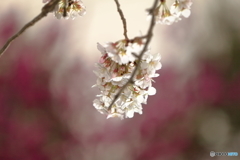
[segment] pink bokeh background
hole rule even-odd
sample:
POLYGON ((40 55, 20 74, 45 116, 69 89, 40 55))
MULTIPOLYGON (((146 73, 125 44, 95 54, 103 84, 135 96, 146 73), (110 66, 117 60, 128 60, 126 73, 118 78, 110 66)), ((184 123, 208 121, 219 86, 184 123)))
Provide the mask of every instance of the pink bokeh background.
MULTIPOLYGON (((209 157, 210 151, 223 152, 234 151, 240 153, 240 52, 240 21, 236 18, 231 18, 239 12, 234 1, 214 0, 210 2, 197 0, 193 4, 191 17, 171 26, 156 26, 152 43, 152 52, 161 52, 163 68, 157 72, 160 74, 153 85, 157 90, 157 95, 149 97, 148 104, 143 106, 143 115, 135 114, 134 118, 121 120, 117 119, 109 119, 97 112, 91 104, 99 90, 90 87, 95 84, 96 78, 92 71, 101 54, 96 47, 96 42, 113 41, 122 38, 122 31, 119 16, 115 13, 108 17, 113 20, 101 19, 100 12, 96 13, 96 8, 104 8, 104 5, 112 5, 109 11, 102 11, 104 15, 116 10, 114 4, 105 1, 101 3, 92 1, 86 2, 89 16, 79 18, 73 21, 56 20, 51 14, 13 42, 6 52, 0 58, 0 160, 178 160, 239 159, 239 157, 209 157), (108 29, 110 25, 118 25, 118 28, 108 29), (231 13, 222 12, 227 6, 231 13), (223 5, 229 2, 228 6, 223 5), (103 32, 107 37, 102 36, 103 32), (95 19, 100 19, 101 23, 95 19)), ((0 46, 24 24, 36 15, 42 6, 41 2, 28 2, 38 9, 24 12, 24 5, 17 6, 18 2, 10 1, 3 3, 0 20, 0 46)), ((144 21, 143 28, 149 24, 144 17, 129 17, 129 35, 138 34, 138 27, 134 26, 132 18, 136 18, 136 23, 141 23, 140 18, 144 21)), ((133 3, 123 1, 122 5, 125 10, 127 18, 133 3)), ((141 4, 143 10, 149 7, 141 4)))

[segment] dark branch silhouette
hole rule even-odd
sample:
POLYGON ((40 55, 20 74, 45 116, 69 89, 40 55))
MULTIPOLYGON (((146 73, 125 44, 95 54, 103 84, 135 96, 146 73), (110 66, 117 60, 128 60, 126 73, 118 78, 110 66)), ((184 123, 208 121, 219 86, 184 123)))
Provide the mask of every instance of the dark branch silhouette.
POLYGON ((138 57, 139 63, 137 63, 135 68, 130 78, 127 83, 123 86, 115 96, 115 97, 112 101, 108 108, 108 111, 110 111, 115 102, 116 102, 122 93, 126 88, 129 84, 134 83, 133 79, 137 72, 140 66, 140 61, 141 61, 143 56, 146 51, 151 40, 153 35, 153 31, 155 24, 155 16, 154 12, 157 7, 158 1, 159 0, 155 0, 153 5, 151 9, 148 10, 150 14, 151 16, 152 14, 152 16, 149 28, 147 33, 145 37, 144 35, 143 38, 146 38, 146 42, 143 48, 143 49, 138 57))
POLYGON ((61 0, 52 0, 47 3, 47 4, 43 6, 41 13, 38 15, 32 20, 22 27, 17 33, 7 40, 7 41, 1 49, 0 52, 0 58, 7 49, 11 43, 12 42, 18 37, 22 34, 29 28, 36 24, 39 21, 46 16, 47 16, 48 13, 53 11, 55 7, 59 2, 61 0))
POLYGON ((117 6, 117 10, 121 18, 123 25, 124 33, 123 34, 127 42, 129 39, 127 35, 127 25, 126 20, 122 11, 120 7, 120 2, 119 4, 118 0, 114 0, 117 6))

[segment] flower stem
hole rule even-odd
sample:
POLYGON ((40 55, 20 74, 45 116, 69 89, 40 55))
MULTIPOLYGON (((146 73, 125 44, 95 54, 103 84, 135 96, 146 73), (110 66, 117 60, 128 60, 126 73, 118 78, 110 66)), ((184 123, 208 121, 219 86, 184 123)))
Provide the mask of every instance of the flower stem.
POLYGON ((119 4, 118 0, 114 0, 117 6, 117 10, 121 18, 123 25, 124 33, 123 34, 125 38, 125 40, 128 42, 125 44, 128 44, 129 39, 127 35, 127 25, 126 20, 122 11, 120 7, 120 2, 119 4))

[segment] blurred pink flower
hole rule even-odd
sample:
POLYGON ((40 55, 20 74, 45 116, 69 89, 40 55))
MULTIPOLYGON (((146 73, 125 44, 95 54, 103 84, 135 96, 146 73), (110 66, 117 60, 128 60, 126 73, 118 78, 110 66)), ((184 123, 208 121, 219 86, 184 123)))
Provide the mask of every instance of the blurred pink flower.
POLYGON ((202 66, 202 70, 201 70, 199 75, 198 76, 197 83, 199 83, 198 92, 199 99, 201 102, 212 103, 218 103, 227 97, 225 95, 224 97, 226 85, 225 86, 224 77, 220 71, 221 70, 217 70, 213 65, 209 64, 203 64, 202 66))
MULTIPOLYGON (((58 27, 52 25, 48 29, 44 31, 45 36, 38 36, 38 38, 35 42, 31 42, 27 39, 21 38, 21 41, 17 40, 13 43, 0 60, 0 159, 7 160, 18 160, 22 159, 27 160, 48 160, 56 158, 61 159, 65 159, 65 155, 68 151, 69 144, 73 142, 70 132, 64 128, 65 124, 61 122, 61 117, 56 114, 53 109, 55 107, 50 93, 49 86, 51 70, 46 65, 46 56, 54 45, 55 41, 58 37, 58 27)), ((1 39, 6 40, 15 33, 17 26, 16 15, 13 13, 5 15, 7 18, 5 23, 1 23, 0 32, 1 39)), ((0 19, 4 19, 1 16, 0 19)))

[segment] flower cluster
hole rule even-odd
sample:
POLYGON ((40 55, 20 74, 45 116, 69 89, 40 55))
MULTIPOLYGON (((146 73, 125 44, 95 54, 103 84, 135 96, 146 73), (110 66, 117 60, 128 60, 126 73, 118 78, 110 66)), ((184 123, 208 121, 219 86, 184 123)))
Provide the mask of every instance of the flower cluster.
POLYGON ((146 104, 147 102, 148 95, 153 95, 157 92, 153 86, 152 88, 152 78, 159 75, 155 72, 161 68, 160 58, 160 54, 151 54, 149 50, 146 51, 140 61, 139 56, 143 49, 144 43, 142 39, 135 38, 133 41, 129 42, 125 40, 121 40, 114 43, 108 43, 103 46, 100 44, 98 44, 98 49, 102 54, 102 55, 99 61, 96 65, 97 69, 93 72, 98 76, 97 82, 94 86, 98 87, 101 91, 100 95, 97 96, 100 98, 93 101, 93 105, 100 113, 109 115, 106 118, 115 117, 120 117, 121 119, 125 116, 127 118, 132 118, 135 112, 142 114, 142 103, 146 104), (127 83, 132 75, 132 73, 138 63, 140 63, 137 73, 133 78, 133 83, 129 83, 129 85, 121 92, 120 96, 112 106, 110 109, 109 107, 111 103, 119 92, 122 87, 127 83))
MULTIPOLYGON (((58 4, 55 8, 54 10, 54 14, 57 19, 61 19, 63 17, 66 19, 70 19, 68 18, 75 19, 78 15, 81 16, 82 16, 86 14, 86 10, 84 5, 83 4, 81 0, 60 0, 58 4), (66 7, 66 14, 64 17, 64 7, 66 7), (66 3, 68 4, 65 4, 66 3)), ((49 2, 51 0, 43 0, 43 3, 49 2)))
POLYGON ((189 17, 191 13, 190 8, 191 10, 192 0, 175 0, 175 2, 171 5, 170 10, 168 7, 166 3, 166 0, 160 0, 160 5, 156 8, 155 12, 156 18, 156 23, 171 25, 174 22, 180 21, 182 16, 186 18, 188 18, 189 17))

